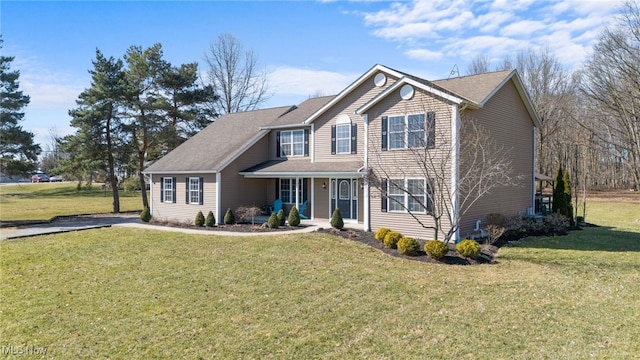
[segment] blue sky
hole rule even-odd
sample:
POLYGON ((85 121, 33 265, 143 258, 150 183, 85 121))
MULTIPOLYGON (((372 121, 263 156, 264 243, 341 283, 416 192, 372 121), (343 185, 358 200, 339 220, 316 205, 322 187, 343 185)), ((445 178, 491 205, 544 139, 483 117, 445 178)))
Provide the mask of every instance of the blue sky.
POLYGON ((374 65, 381 64, 431 80, 447 78, 455 65, 463 76, 471 60, 479 54, 490 56, 497 64, 507 55, 528 47, 548 47, 567 69, 577 69, 588 55, 604 26, 611 23, 619 4, 618 0, 499 0, 365 1, 111 1, 23 1, 1 0, 0 5, 0 30, 3 36, 3 55, 16 56, 11 69, 21 71, 20 88, 31 97, 31 103, 25 110, 24 128, 36 134, 36 141, 44 145, 48 143, 51 128, 59 135, 72 133, 67 112, 72 108, 79 93, 90 85, 89 71, 97 47, 107 56, 122 57, 129 46, 136 45, 147 47, 161 42, 166 60, 175 65, 197 61, 205 71, 203 57, 209 45, 220 33, 230 33, 258 55, 260 64, 269 74, 270 90, 275 94, 264 107, 296 104, 313 94, 329 95, 337 93, 374 65))

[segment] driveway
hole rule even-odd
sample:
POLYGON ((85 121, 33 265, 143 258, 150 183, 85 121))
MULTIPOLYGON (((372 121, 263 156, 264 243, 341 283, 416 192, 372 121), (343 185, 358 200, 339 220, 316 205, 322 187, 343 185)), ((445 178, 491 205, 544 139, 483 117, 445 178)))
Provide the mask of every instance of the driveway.
POLYGON ((40 235, 60 233, 95 228, 109 227, 113 225, 122 224, 137 224, 141 223, 138 213, 123 213, 121 214, 103 214, 79 216, 61 217, 47 223, 27 225, 9 228, 0 229, 0 239, 13 239, 40 235))

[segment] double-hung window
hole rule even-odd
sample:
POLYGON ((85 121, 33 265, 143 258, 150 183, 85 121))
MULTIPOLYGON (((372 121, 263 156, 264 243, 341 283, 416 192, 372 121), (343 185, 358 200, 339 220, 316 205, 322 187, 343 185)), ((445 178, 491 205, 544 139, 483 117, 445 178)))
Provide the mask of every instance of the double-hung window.
POLYGON ((413 179, 388 179, 386 188, 387 190, 386 199, 386 203, 383 203, 383 211, 398 212, 425 213, 432 210, 432 206, 431 191, 427 180, 423 178, 415 178, 413 179))
POLYGON ((293 130, 291 131, 281 131, 279 137, 280 135, 280 156, 284 157, 293 156, 305 156, 305 135, 304 130, 293 130))
POLYGON ((196 177, 189 177, 188 180, 188 203, 191 204, 200 204, 200 189, 201 185, 200 178, 196 177))
POLYGON ((430 149, 435 146, 435 112, 393 116, 382 116, 382 150, 395 149, 422 148, 426 147, 430 149))
POLYGON ((351 124, 340 124, 336 126, 336 152, 339 154, 347 154, 351 153, 351 124))
POLYGON ((175 203, 175 191, 176 181, 174 177, 161 177, 161 202, 170 203, 175 203))

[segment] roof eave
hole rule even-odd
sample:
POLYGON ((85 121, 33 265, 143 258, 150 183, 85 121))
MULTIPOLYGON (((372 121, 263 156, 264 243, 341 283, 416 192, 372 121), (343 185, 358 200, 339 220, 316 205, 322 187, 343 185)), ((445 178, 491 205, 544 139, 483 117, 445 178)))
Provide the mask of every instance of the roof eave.
POLYGON ((337 172, 333 171, 295 172, 291 172, 289 171, 285 172, 271 171, 266 172, 240 172, 238 173, 246 178, 272 178, 277 177, 281 178, 286 177, 328 177, 338 177, 359 176, 363 176, 362 172, 355 171, 351 171, 337 172))

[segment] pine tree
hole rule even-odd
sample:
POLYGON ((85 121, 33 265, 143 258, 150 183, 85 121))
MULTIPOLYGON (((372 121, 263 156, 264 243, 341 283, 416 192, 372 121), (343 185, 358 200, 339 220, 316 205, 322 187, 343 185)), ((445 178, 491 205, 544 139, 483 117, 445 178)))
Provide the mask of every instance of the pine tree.
POLYGON ((206 219, 205 223, 207 227, 214 227, 216 222, 215 217, 212 211, 209 211, 207 216, 206 219))
MULTIPOLYGON (((19 124, 23 119, 25 114, 21 110, 29 104, 31 98, 19 90, 19 71, 10 71, 10 65, 15 57, 0 56, 0 170, 8 176, 25 176, 36 169, 36 162, 41 150, 40 146, 34 143, 34 134, 24 130, 19 124)), ((2 47, 2 40, 0 36, 0 50, 2 47)))
POLYGON ((235 224, 236 223, 234 214, 233 213, 231 209, 229 208, 225 214, 224 219, 224 224, 231 225, 235 224))
POLYGON ((337 208, 333 211, 330 223, 332 227, 333 227, 340 230, 344 227, 344 222, 340 212, 338 208, 337 208))
POLYGON ((300 223, 300 218, 299 213, 296 206, 294 205, 290 211, 288 218, 289 227, 290 226, 298 226, 300 223))
POLYGON ((553 192, 552 208, 552 212, 557 213, 564 214, 565 210, 564 208, 566 203, 565 201, 565 197, 564 193, 565 189, 564 178, 564 171, 561 165, 560 165, 556 174, 553 192))
POLYGON ((574 221, 572 199, 572 191, 570 177, 569 172, 565 171, 563 178, 564 186, 564 198, 565 204, 564 208, 565 212, 564 214, 570 222, 573 227, 574 221))

